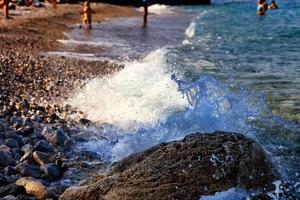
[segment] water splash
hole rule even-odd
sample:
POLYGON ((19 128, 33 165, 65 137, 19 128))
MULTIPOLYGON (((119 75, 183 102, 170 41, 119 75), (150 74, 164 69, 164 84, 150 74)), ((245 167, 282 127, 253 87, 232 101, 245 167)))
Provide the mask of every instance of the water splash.
MULTIPOLYGON (((141 151, 159 143, 182 139, 186 135, 193 132, 210 132, 218 130, 237 132, 243 133, 255 139, 256 135, 253 132, 249 122, 261 116, 260 112, 263 102, 255 96, 246 91, 233 92, 225 85, 210 77, 203 77, 197 81, 192 83, 187 83, 181 80, 177 80, 176 76, 168 77, 176 86, 176 88, 168 88, 169 91, 164 91, 165 95, 172 95, 172 90, 176 89, 179 94, 175 100, 180 101, 176 103, 173 100, 173 105, 181 105, 180 109, 173 109, 166 118, 165 112, 156 112, 159 119, 151 126, 140 126, 134 130, 125 130, 123 125, 122 129, 114 128, 114 134, 110 136, 106 135, 107 141, 105 144, 105 152, 103 152, 103 146, 96 140, 90 141, 85 145, 80 143, 80 147, 89 149, 92 145, 98 147, 91 149, 101 155, 114 161, 118 160, 133 153, 141 151), (117 138, 117 142, 112 144, 109 142, 117 138), (183 107, 181 102, 184 102, 183 107)), ((152 113, 149 109, 140 116, 135 114, 136 121, 147 120, 150 122, 154 119, 150 118, 152 113)), ((162 109, 161 104, 154 104, 151 97, 146 104, 153 105, 152 109, 162 109)), ((118 126, 117 122, 114 126, 118 126)), ((125 115, 122 119, 125 120, 125 115)))
POLYGON ((108 123, 126 129, 135 129, 141 126, 153 126, 164 120, 172 113, 182 110, 189 105, 187 101, 178 90, 178 85, 170 79, 171 72, 167 67, 167 61, 165 58, 166 49, 160 49, 151 53, 141 61, 136 61, 125 63, 126 68, 114 76, 110 77, 96 79, 92 80, 86 84, 84 89, 79 91, 73 98, 69 99, 67 103, 86 113, 88 118, 99 123, 108 123))
POLYGON ((196 28, 196 23, 194 22, 192 22, 187 29, 186 28, 185 34, 189 39, 194 37, 196 28))

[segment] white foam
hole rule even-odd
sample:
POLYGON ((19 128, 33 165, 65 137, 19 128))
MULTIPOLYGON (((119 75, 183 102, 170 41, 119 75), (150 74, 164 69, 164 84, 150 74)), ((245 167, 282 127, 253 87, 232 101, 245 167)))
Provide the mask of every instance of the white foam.
POLYGON ((117 44, 115 44, 110 42, 98 41, 97 42, 93 41, 82 41, 70 39, 71 40, 56 40, 59 42, 65 45, 83 45, 96 46, 107 47, 111 47, 115 45, 117 44))
MULTIPOLYGON (((148 13, 150 13, 158 15, 163 15, 170 14, 174 13, 174 12, 170 6, 158 4, 154 4, 148 7, 148 13)), ((143 12, 144 11, 143 8, 140 8, 136 10, 143 12)))
POLYGON ((126 67, 116 75, 110 77, 94 79, 87 83, 85 87, 66 102, 86 113, 89 119, 97 122, 113 124, 121 128, 137 128, 141 123, 144 127, 148 125, 152 126, 165 119, 173 112, 184 109, 188 105, 188 101, 181 94, 178 90, 178 86, 175 82, 171 80, 171 72, 167 69, 167 65, 165 57, 166 49, 160 49, 151 53, 141 61, 137 61, 125 63, 126 67))
POLYGON ((194 21, 192 22, 191 23, 187 29, 186 28, 185 34, 189 39, 194 37, 196 28, 196 24, 194 21))
POLYGON ((245 190, 240 188, 231 188, 226 191, 221 192, 217 192, 213 195, 202 195, 200 199, 199 200, 234 200, 249 200, 251 199, 251 195, 245 190))

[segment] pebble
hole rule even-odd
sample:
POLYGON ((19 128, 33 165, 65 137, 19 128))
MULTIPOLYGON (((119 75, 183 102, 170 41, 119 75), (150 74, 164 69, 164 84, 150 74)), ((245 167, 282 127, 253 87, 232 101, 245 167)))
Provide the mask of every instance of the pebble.
POLYGON ((51 196, 51 194, 43 184, 42 182, 38 180, 31 177, 24 177, 22 178, 21 178, 16 181, 16 185, 18 185, 24 187, 25 187, 27 194, 32 195, 38 198, 39 199, 43 199, 50 198, 51 196))
POLYGON ((7 138, 5 142, 8 147, 12 148, 19 147, 19 146, 18 142, 14 139, 12 138, 8 138, 8 140, 7 138))
POLYGON ((14 168, 11 166, 7 166, 4 170, 4 174, 7 176, 14 175, 18 173, 18 171, 14 168))
POLYGON ((11 165, 13 166, 17 164, 16 163, 13 159, 11 154, 8 152, 1 150, 0 151, 0 166, 4 166, 5 167, 11 165))
POLYGON ((54 131, 50 136, 48 139, 49 142, 54 145, 64 145, 65 141, 69 138, 68 137, 61 129, 57 129, 59 130, 54 131))
POLYGON ((45 164, 41 166, 41 170, 45 173, 47 179, 51 181, 53 181, 59 179, 61 177, 61 173, 59 168, 56 164, 50 163, 49 164, 45 164))
POLYGON ((21 174, 24 176, 28 176, 32 177, 37 178, 41 177, 42 173, 42 172, 39 167, 24 163, 20 163, 20 164, 16 166, 16 168, 19 172, 21 174))
POLYGON ((34 146, 33 151, 49 152, 53 152, 53 146, 48 143, 48 142, 44 140, 41 140, 34 146))
POLYGON ((45 164, 50 162, 51 157, 50 154, 44 153, 45 152, 35 151, 33 154, 33 158, 36 163, 37 163, 41 166, 45 164))
POLYGON ((0 198, 2 198, 9 195, 17 195, 26 194, 26 191, 24 187, 19 185, 17 185, 13 183, 11 184, 10 184, 0 187, 0 198))

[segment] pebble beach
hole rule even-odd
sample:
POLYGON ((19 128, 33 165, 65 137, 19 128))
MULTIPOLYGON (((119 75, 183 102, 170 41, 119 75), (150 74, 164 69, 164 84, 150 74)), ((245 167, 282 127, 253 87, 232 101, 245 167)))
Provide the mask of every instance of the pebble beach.
MULTIPOLYGON (((57 50, 62 46, 56 41, 64 37, 63 33, 69 29, 72 24, 80 23, 81 4, 73 5, 59 5, 54 11, 49 4, 45 7, 32 9, 25 7, 17 7, 16 11, 11 11, 12 20, 0 20, 0 129, 0 198, 13 199, 43 199, 48 198, 57 199, 66 188, 78 182, 93 172, 93 168, 99 169, 99 165, 90 166, 89 161, 95 161, 92 155, 85 155, 81 152, 74 156, 71 150, 76 141, 85 138, 79 134, 81 127, 89 125, 90 121, 80 117, 80 112, 73 110, 67 105, 59 104, 65 100, 72 90, 84 83, 85 80, 114 73, 123 68, 121 65, 113 64, 106 62, 92 62, 66 58, 62 56, 48 56, 44 54, 50 50, 57 50), (79 116, 75 119, 69 119, 68 116, 74 113, 79 116), (71 131, 75 136, 70 136, 71 131)), ((132 16, 138 14, 131 8, 121 7, 103 4, 92 4, 96 13, 94 17, 95 23, 117 16, 132 16)))

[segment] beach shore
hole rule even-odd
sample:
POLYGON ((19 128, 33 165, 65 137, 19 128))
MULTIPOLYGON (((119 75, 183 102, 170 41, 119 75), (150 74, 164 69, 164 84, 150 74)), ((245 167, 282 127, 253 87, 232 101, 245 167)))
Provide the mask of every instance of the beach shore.
MULTIPOLYGON (((68 116, 77 112, 61 104, 77 87, 89 79, 115 73, 123 67, 103 61, 92 62, 67 58, 60 56, 45 56, 46 51, 57 50, 63 46, 56 40, 65 38, 63 33, 71 29, 70 25, 81 23, 81 5, 77 4, 72 5, 60 4, 55 11, 48 4, 45 8, 31 9, 25 7, 17 7, 17 11, 11 11, 11 20, 0 19, 0 154, 0 198, 13 194, 18 199, 26 199, 25 195, 34 196, 40 199, 49 198, 57 199, 60 194, 68 187, 82 180, 100 168, 98 164, 87 164, 96 159, 82 152, 76 153, 71 150, 76 142, 76 138, 80 140, 87 136, 80 133, 80 127, 89 124, 89 120, 81 118, 69 121, 68 116), (34 188, 33 192, 30 188, 34 188)), ((105 4, 91 4, 96 13, 93 17, 93 22, 99 23, 112 17, 128 17, 140 14, 131 7, 123 7, 105 4)))
MULTIPOLYGON (((21 7, 16 10, 11 12, 12 20, 0 20, 0 44, 1 48, 0 53, 1 57, 0 62, 1 78, 0 82, 1 88, 1 94, 10 97, 36 97, 37 101, 41 102, 45 99, 48 101, 54 98, 66 96, 66 90, 71 89, 75 81, 113 73, 121 66, 112 65, 105 62, 90 62, 67 59, 60 57, 45 57, 44 53, 51 50, 58 50, 62 45, 56 40, 64 38, 63 32, 70 30, 70 25, 81 23, 81 15, 80 17, 81 5, 76 4, 74 5, 61 4, 55 11, 49 6, 44 8, 32 9, 21 7), (51 83, 52 90, 45 93, 51 83)), ((112 17, 128 17, 140 14, 131 7, 123 7, 106 4, 91 4, 96 13, 93 17, 93 22, 98 23, 112 17)))

